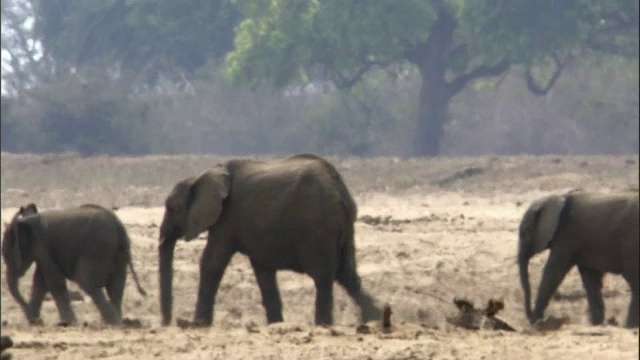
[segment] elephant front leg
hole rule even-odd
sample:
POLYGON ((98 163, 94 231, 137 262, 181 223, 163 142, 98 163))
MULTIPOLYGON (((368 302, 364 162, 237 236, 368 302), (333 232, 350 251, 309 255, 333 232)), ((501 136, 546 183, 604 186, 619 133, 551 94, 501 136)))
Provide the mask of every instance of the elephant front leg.
POLYGON ((42 265, 41 274, 47 289, 51 292, 59 312, 61 322, 68 324, 76 324, 77 320, 71 306, 71 304, 65 278, 60 270, 51 259, 47 258, 42 260, 42 265))
POLYGON ((560 254, 552 252, 549 257, 544 269, 537 296, 536 297, 535 307, 532 313, 532 318, 529 320, 533 323, 543 318, 544 312, 548 305, 551 297, 573 265, 571 254, 560 254))
POLYGON ((266 311, 267 319, 267 323, 281 322, 283 321, 282 310, 282 305, 277 283, 276 272, 275 270, 262 267, 251 260, 251 264, 253 268, 256 279, 261 292, 263 305, 266 311))
POLYGON ((198 295, 193 324, 197 326, 210 326, 213 321, 213 316, 215 297, 226 268, 232 257, 234 252, 231 250, 220 241, 216 241, 208 240, 201 259, 200 268, 200 275, 198 295))
POLYGON ((43 276, 41 270, 37 266, 33 276, 32 291, 31 299, 28 305, 28 309, 27 314, 28 319, 31 324, 42 324, 42 321, 40 317, 41 307, 47 291, 43 276))
POLYGON ((603 323, 604 319, 604 303, 601 288, 602 290, 602 282, 604 273, 600 271, 579 266, 578 269, 587 294, 588 303, 590 315, 590 320, 593 325, 598 325, 603 323))
POLYGON ((77 320, 71 306, 70 299, 66 284, 63 278, 62 281, 49 288, 56 304, 56 306, 58 309, 61 322, 67 324, 76 324, 77 320))

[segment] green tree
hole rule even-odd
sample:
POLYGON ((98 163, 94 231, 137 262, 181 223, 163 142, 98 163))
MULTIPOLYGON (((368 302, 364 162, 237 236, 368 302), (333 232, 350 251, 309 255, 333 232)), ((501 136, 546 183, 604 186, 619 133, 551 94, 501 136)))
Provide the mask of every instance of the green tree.
POLYGON ((208 61, 225 55, 233 46, 233 30, 239 20, 239 13, 231 0, 192 0, 188 1, 156 0, 86 0, 82 1, 64 0, 12 0, 32 5, 34 15, 34 41, 41 43, 44 54, 53 60, 58 73, 88 69, 101 69, 115 77, 132 77, 146 84, 155 84, 164 78, 174 82, 188 78, 208 61))
POLYGON ((451 99, 474 80, 502 75, 515 64, 526 81, 528 90, 537 95, 544 95, 554 86, 566 64, 588 51, 638 57, 638 2, 633 0, 375 0, 339 1, 335 0, 238 0, 245 18, 236 29, 235 50, 226 56, 227 72, 235 82, 255 84, 265 79, 280 87, 292 83, 304 83, 321 78, 329 78, 339 89, 349 89, 371 70, 380 67, 394 71, 406 61, 418 68, 421 78, 417 127, 414 142, 414 155, 437 156, 451 99))

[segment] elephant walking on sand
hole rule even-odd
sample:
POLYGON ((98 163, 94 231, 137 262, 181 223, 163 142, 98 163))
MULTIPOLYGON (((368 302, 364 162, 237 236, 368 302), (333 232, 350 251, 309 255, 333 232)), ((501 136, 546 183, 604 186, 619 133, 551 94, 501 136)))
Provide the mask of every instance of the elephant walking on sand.
POLYGON ((73 280, 90 296, 98 308, 104 321, 108 324, 118 325, 122 323, 121 307, 128 265, 131 271, 139 292, 146 295, 139 283, 131 261, 130 241, 124 226, 113 212, 97 205, 85 205, 75 208, 60 210, 51 210, 39 212, 33 203, 20 208, 6 228, 3 236, 2 253, 6 266, 6 279, 10 293, 20 305, 28 320, 32 324, 40 322, 41 305, 47 292, 51 292, 59 312, 61 321, 70 324, 76 324, 77 320, 71 306, 65 279, 73 280), (32 294, 29 304, 25 300, 18 289, 18 281, 35 261, 36 267, 33 277, 32 294), (102 287, 106 288, 109 300, 104 295, 102 287))
POLYGON ((621 274, 631 288, 631 298, 626 323, 626 327, 639 327, 639 237, 639 195, 637 191, 607 194, 577 191, 561 195, 550 196, 533 202, 524 215, 519 228, 518 258, 521 282, 524 292, 525 309, 527 316, 532 323, 542 318, 550 299, 567 273, 576 264, 586 291, 592 325, 604 322, 604 304, 601 290, 604 273, 621 274), (544 269, 534 308, 531 311, 531 295, 528 274, 529 259, 534 255, 547 249, 551 251, 544 269))
POLYGON ((248 256, 260 289, 268 323, 283 321, 281 300, 276 279, 276 270, 286 269, 307 274, 313 279, 316 287, 315 324, 333 324, 333 282, 337 280, 360 307, 362 321, 380 318, 380 312, 371 296, 361 289, 361 281, 356 269, 354 226, 357 211, 355 203, 336 168, 323 158, 307 153, 279 160, 236 159, 216 166, 203 174, 180 181, 173 189, 166 200, 166 209, 160 229, 159 249, 160 263, 160 298, 163 324, 167 325, 171 322, 172 300, 172 265, 174 249, 177 239, 184 237, 188 242, 204 231, 208 231, 207 243, 200 261, 200 278, 194 320, 194 325, 207 326, 212 325, 215 297, 225 270, 235 252, 239 252, 248 256))

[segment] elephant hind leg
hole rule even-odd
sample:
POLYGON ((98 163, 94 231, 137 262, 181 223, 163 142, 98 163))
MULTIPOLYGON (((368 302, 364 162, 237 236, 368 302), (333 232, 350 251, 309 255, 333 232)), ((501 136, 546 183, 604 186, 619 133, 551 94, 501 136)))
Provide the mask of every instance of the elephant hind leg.
POLYGON ((587 294, 588 303, 590 315, 590 320, 593 325, 598 325, 603 323, 604 319, 604 303, 601 288, 602 290, 602 282, 604 274, 603 272, 597 270, 579 266, 578 269, 587 294))
MULTIPOLYGON (((631 328, 639 327, 640 323, 640 274, 638 270, 638 261, 637 256, 632 256, 625 259, 625 271, 623 272, 623 276, 631 289, 631 299, 627 316, 626 327, 631 328)), ((636 250, 630 254, 638 254, 638 250, 636 250)))
POLYGON ((122 325, 122 320, 121 316, 119 312, 112 304, 107 298, 101 288, 82 286, 84 291, 91 297, 94 303, 100 311, 102 318, 104 322, 110 325, 122 325))
POLYGON ((628 311, 628 314, 626 323, 626 327, 631 328, 635 328, 639 327, 640 323, 640 316, 639 312, 640 310, 639 297, 638 288, 632 290, 632 296, 628 311))
POLYGON ((274 269, 265 268, 251 260, 251 264, 262 296, 262 302, 266 312, 268 323, 281 322, 283 321, 281 300, 277 283, 276 272, 274 269))
POLYGON ((105 287, 107 294, 112 305, 118 313, 118 317, 122 318, 122 302, 124 290, 126 282, 126 268, 123 268, 123 271, 120 271, 108 281, 105 287))
POLYGON ((350 269, 346 271, 339 272, 337 278, 338 283, 345 289, 350 297, 354 300, 361 310, 361 321, 366 322, 372 320, 377 320, 381 319, 381 309, 376 306, 374 300, 367 292, 362 289, 361 280, 355 269, 350 269))
POLYGON ((631 290, 631 299, 630 304, 628 310, 627 320, 625 325, 629 328, 634 328, 639 327, 640 323, 640 287, 638 281, 638 273, 636 272, 628 276, 624 276, 630 286, 631 290))

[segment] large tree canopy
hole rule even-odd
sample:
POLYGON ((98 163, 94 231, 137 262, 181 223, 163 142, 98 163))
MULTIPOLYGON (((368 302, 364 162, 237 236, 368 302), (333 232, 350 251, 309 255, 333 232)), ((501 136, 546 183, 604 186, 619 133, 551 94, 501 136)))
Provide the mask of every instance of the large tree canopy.
POLYGON ((529 90, 538 95, 546 94, 554 85, 566 64, 587 51, 611 53, 638 57, 638 2, 634 0, 405 0, 359 0, 355 1, 321 0, 243 0, 238 2, 245 17, 236 30, 235 48, 226 58, 228 73, 237 82, 255 84, 265 79, 277 86, 323 78, 331 79, 338 88, 349 88, 359 81, 369 70, 381 67, 393 70, 395 66, 408 62, 416 66, 422 79, 414 143, 415 155, 437 155, 451 98, 476 79, 501 75, 514 64, 521 69, 529 90))
POLYGON ((26 35, 26 28, 21 35, 13 31, 5 37, 3 32, 3 49, 16 49, 15 44, 5 44, 5 38, 14 42, 22 37, 31 42, 40 44, 44 57, 50 60, 58 73, 86 69, 103 69, 115 74, 133 75, 142 83, 154 83, 160 77, 172 79, 189 75, 202 66, 210 59, 223 57, 233 46, 234 28, 240 20, 240 14, 230 0, 195 0, 178 2, 170 0, 86 0, 82 1, 62 0, 3 0, 3 24, 16 24, 11 27, 17 29, 17 17, 24 23, 24 16, 33 17, 33 29, 26 35))

